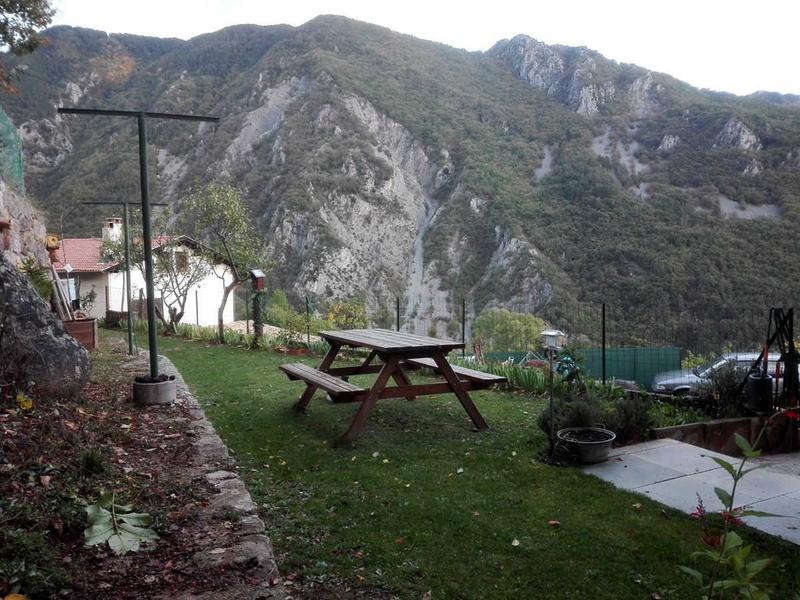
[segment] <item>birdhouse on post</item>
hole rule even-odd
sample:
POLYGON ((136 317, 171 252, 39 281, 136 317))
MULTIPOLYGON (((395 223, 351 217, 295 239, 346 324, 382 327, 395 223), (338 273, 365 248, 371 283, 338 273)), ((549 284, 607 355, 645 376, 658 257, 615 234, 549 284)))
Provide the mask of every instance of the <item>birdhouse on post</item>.
POLYGON ((249 271, 253 291, 263 291, 265 288, 265 281, 266 277, 263 271, 257 269, 253 269, 249 271))
POLYGON ((545 348, 557 351, 563 348, 566 342, 566 334, 559 330, 544 330, 541 334, 545 348))

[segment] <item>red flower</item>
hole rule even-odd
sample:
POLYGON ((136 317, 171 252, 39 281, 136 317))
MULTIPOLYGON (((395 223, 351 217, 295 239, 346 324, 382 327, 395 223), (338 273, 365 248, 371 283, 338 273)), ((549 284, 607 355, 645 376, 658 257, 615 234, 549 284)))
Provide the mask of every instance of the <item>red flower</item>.
POLYGON ((726 524, 730 524, 737 527, 742 525, 743 521, 733 512, 726 511, 722 511, 722 519, 726 524))
POLYGON ((800 412, 796 409, 785 411, 784 416, 790 419, 796 420, 800 420, 800 412))
POLYGON ((709 531, 703 531, 703 542, 707 545, 711 547, 717 547, 721 544, 722 540, 722 535, 717 533, 713 533, 709 531))

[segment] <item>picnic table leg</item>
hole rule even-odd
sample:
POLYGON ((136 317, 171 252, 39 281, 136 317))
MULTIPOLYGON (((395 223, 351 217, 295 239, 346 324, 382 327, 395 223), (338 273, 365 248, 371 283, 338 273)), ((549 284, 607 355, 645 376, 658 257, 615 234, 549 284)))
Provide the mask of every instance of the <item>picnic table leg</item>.
POLYGON ((385 387, 389 379, 395 371, 399 363, 399 357, 392 355, 385 363, 374 384, 366 396, 362 401, 347 431, 340 439, 336 445, 352 445, 354 441, 358 436, 369 417, 380 394, 385 387))
MULTIPOLYGON (((411 382, 408 376, 399 363, 397 368, 392 376, 395 381, 399 386, 406 385, 411 385, 411 382)), ((409 401, 416 401, 416 396, 411 395, 404 397, 409 401)))
POLYGON ((459 400, 471 419, 477 430, 481 431, 489 429, 488 425, 472 401, 467 392, 462 386, 450 365, 442 352, 437 352, 433 356, 439 370, 444 377, 459 400))
MULTIPOLYGON (((317 385, 308 383, 306 389, 294 407, 295 411, 306 413, 308 405, 318 387, 317 385)), ((341 344, 331 343, 331 346, 322 361, 319 370, 325 372, 332 364, 341 347, 341 344)))

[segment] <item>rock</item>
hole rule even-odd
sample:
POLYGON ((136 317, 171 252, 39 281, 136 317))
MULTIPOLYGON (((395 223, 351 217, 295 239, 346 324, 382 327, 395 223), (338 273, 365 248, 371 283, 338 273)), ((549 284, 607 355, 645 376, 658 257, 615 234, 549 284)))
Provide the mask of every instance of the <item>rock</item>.
POLYGON ((763 171, 763 164, 755 158, 749 162, 741 174, 748 177, 753 177, 757 175, 763 171))
POLYGON ((90 359, 87 350, 66 332, 62 324, 52 313, 50 308, 38 294, 25 275, 19 272, 3 254, 0 258, 0 363, 0 370, 11 368, 18 383, 40 397, 56 396, 62 398, 75 397, 87 383, 90 373, 90 359))
POLYGON ((743 122, 735 118, 730 118, 726 123, 715 139, 714 147, 725 148, 737 148, 743 150, 761 150, 762 145, 759 139, 751 129, 743 122))
POLYGON ((657 153, 665 154, 669 153, 681 143, 681 138, 677 135, 667 134, 662 137, 661 143, 657 149, 657 153))

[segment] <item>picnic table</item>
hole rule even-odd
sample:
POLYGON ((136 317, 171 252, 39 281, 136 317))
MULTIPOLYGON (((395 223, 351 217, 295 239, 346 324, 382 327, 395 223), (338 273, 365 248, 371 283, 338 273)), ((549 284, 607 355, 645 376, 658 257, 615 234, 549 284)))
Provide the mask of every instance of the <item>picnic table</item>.
POLYGON ((339 331, 322 331, 318 335, 329 344, 330 348, 317 369, 302 363, 285 364, 280 366, 290 379, 304 381, 307 387, 294 407, 304 413, 316 390, 325 390, 333 403, 361 403, 349 428, 340 441, 351 444, 358 436, 378 400, 390 398, 405 398, 411 402, 418 396, 451 393, 456 396, 478 431, 488 430, 488 425, 469 396, 469 391, 486 388, 505 381, 504 377, 452 365, 446 359, 447 352, 465 347, 463 343, 383 329, 356 329, 339 331), (346 346, 352 348, 365 348, 370 351, 361 364, 356 366, 331 367, 341 348, 346 346), (407 372, 425 367, 444 378, 442 382, 412 384, 407 372), (371 388, 363 388, 349 382, 347 377, 361 374, 378 374, 371 388), (388 386, 390 378, 396 385, 388 386))

